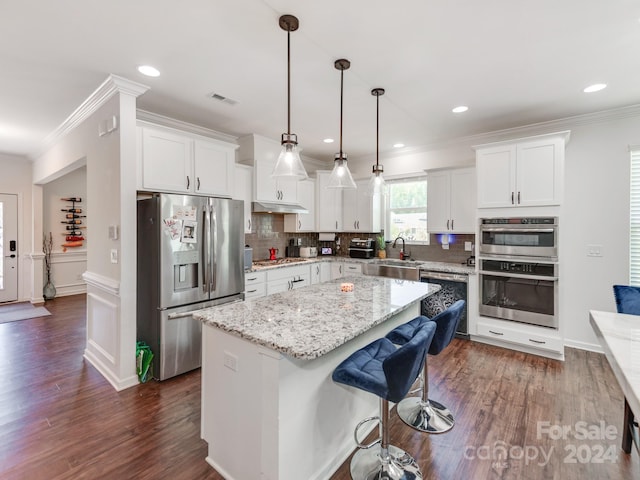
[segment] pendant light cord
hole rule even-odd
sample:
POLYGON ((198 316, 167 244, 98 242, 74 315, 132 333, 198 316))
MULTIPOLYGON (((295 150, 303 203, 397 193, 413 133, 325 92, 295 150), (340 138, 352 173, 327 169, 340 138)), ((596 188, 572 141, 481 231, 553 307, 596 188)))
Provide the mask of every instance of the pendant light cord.
MULTIPOLYGON (((379 95, 376 95, 376 167, 380 166, 379 165, 379 111, 379 95)), ((378 175, 377 172, 376 175, 378 175)))
POLYGON ((341 74, 340 101, 340 158, 344 157, 343 156, 342 143, 343 119, 343 78, 344 70, 341 70, 341 74))
POLYGON ((291 110, 290 106, 291 102, 291 90, 290 86, 291 82, 290 63, 290 31, 287 31, 287 101, 288 105, 287 110, 287 134, 290 135, 291 133, 290 125, 291 121, 291 110))

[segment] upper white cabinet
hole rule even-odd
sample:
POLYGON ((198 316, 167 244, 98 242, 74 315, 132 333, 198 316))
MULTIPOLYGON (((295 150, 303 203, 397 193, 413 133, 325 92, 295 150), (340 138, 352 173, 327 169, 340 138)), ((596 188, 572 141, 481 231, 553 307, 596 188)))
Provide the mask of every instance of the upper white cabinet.
POLYGON ((235 164, 235 188, 233 198, 244 201, 244 233, 252 233, 252 221, 251 212, 252 208, 253 170, 250 166, 235 164))
POLYGON ((378 194, 372 196, 368 194, 368 188, 369 180, 362 180, 356 182, 357 189, 344 189, 342 198, 343 206, 343 231, 350 232, 365 232, 376 233, 381 231, 381 200, 378 194))
POLYGON ((341 189, 327 188, 329 182, 331 171, 316 171, 316 231, 321 232, 339 232, 343 231, 342 207, 343 203, 342 193, 341 189))
POLYGON ((254 201, 285 204, 298 204, 297 191, 297 181, 291 180, 275 179, 271 176, 281 150, 281 146, 279 142, 253 134, 239 138, 239 162, 254 165, 254 201))
POLYGON ((141 167, 139 171, 138 188, 142 190, 165 192, 186 193, 230 197, 234 184, 235 145, 165 127, 150 126, 145 124, 140 127, 138 155, 141 167))
POLYGON ((562 200, 563 190, 565 144, 569 136, 568 131, 511 141, 476 146, 477 188, 477 196, 478 208, 560 205, 562 200))
POLYGON ((475 167, 467 168, 449 169, 429 171, 427 179, 427 192, 428 196, 427 203, 427 227, 429 232, 436 233, 475 233, 476 203, 476 180, 475 167))
POLYGON ((297 187, 297 199, 299 204, 304 208, 310 212, 308 213, 288 214, 284 215, 284 232, 315 232, 315 181, 311 179, 306 180, 299 181, 297 187))

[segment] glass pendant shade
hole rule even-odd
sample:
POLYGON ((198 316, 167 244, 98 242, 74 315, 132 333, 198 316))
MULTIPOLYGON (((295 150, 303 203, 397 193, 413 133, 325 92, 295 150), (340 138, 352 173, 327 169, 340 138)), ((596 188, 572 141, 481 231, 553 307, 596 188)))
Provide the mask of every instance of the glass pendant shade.
POLYGON ((386 184, 382 174, 382 166, 378 166, 377 170, 375 165, 373 168, 373 173, 369 181, 367 190, 367 194, 371 196, 378 195, 386 195, 386 184))
POLYGON ((307 173, 303 165, 298 151, 296 137, 294 134, 282 134, 282 149, 279 156, 271 176, 274 177, 281 177, 294 178, 298 180, 302 180, 308 178, 307 173))
POLYGON ((290 33, 297 30, 299 26, 299 21, 295 16, 289 15, 282 15, 279 20, 280 27, 287 32, 287 133, 283 133, 281 139, 282 149, 271 176, 302 180, 308 178, 307 172, 304 167, 299 154, 298 149, 297 135, 291 133, 291 98, 290 63, 290 33))
POLYGON ((347 159, 346 154, 337 153, 335 156, 334 167, 331 173, 327 188, 350 188, 355 189, 356 185, 350 172, 347 165, 347 159))

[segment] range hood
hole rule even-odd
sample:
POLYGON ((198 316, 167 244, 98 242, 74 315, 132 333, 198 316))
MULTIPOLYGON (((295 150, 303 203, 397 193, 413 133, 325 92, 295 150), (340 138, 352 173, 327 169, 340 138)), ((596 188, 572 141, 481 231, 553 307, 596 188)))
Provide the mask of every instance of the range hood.
POLYGON ((252 202, 252 211, 256 213, 301 213, 305 214, 310 212, 300 205, 294 204, 285 204, 266 202, 252 202))

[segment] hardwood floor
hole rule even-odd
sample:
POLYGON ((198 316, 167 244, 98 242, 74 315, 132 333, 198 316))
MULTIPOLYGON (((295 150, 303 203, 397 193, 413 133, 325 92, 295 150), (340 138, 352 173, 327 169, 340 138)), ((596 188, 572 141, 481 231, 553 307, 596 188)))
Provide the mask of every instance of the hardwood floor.
MULTIPOLYGON (((205 461, 207 446, 200 438, 200 370, 160 383, 153 381, 118 393, 82 356, 85 340, 85 296, 57 298, 45 304, 53 316, 0 325, 0 479, 58 480, 77 479, 223 479, 205 461)), ((623 405, 623 397, 603 355, 567 348, 565 363, 466 341, 455 340, 440 356, 430 357, 430 396, 449 406, 456 418, 456 427, 442 435, 422 435, 407 427, 391 412, 391 441, 416 456, 426 479, 640 479, 640 464, 637 452, 627 455, 620 451, 623 405), (608 438, 576 439, 576 422, 594 434, 607 433, 606 428, 618 430, 608 438), (571 430, 563 439, 555 436, 559 427, 568 426, 571 430)), ((332 480, 350 479, 348 460, 338 470, 332 480)))

